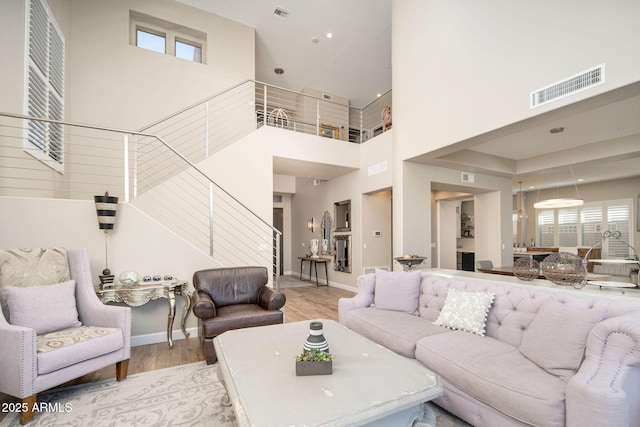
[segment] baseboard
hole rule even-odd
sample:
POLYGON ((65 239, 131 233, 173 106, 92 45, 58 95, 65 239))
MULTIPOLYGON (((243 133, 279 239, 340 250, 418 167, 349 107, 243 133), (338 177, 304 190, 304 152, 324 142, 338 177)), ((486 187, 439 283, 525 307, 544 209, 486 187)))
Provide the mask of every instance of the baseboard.
MULTIPOLYGON (((143 345, 159 343, 164 342, 168 345, 167 340, 167 336, 166 331, 154 333, 134 336, 131 337, 131 346, 134 347, 143 345)), ((173 330, 173 341, 181 340, 186 338, 181 329, 173 330)), ((197 336, 198 332, 197 326, 192 328, 188 328, 187 331, 191 337, 197 336)))
POLYGON ((330 281, 329 284, 331 287, 335 287, 341 289, 349 291, 356 293, 358 292, 358 288, 353 286, 347 285, 341 283, 330 281))

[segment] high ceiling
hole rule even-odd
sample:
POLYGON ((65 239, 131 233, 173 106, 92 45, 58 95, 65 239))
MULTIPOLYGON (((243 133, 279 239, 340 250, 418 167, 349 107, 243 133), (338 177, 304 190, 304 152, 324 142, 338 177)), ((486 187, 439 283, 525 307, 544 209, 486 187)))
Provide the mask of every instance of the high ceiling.
POLYGON ((295 91, 311 88, 349 99, 352 106, 362 108, 375 99, 378 94, 391 90, 391 0, 323 0, 319 1, 301 0, 278 0, 274 2, 262 0, 177 0, 183 3, 255 28, 256 32, 256 80, 295 91), (274 14, 276 8, 288 11, 288 17, 284 19, 274 14), (283 68, 284 74, 275 74, 275 68, 283 68), (332 33, 332 38, 327 38, 328 33, 332 33))
MULTIPOLYGON (((296 91, 306 88, 313 88, 348 98, 352 106, 361 108, 391 88, 391 0, 370 0, 366 2, 355 0, 279 0, 275 3, 263 0, 177 0, 184 3, 256 28, 256 80, 296 91), (289 12, 286 20, 273 15, 277 7, 289 12), (283 68, 284 74, 275 74, 274 68, 283 68), (330 32, 334 35, 330 39, 325 36, 330 32)), ((640 84, 634 84, 538 116, 413 159, 417 162, 512 178, 514 193, 521 183, 523 190, 573 184, 574 178, 586 183, 640 175, 640 84), (563 133, 551 134, 550 129, 564 127, 563 133)), ((302 171, 315 170, 316 178, 327 179, 348 171, 328 165, 300 165, 290 161, 280 160, 274 163, 277 173, 297 175, 302 171)))

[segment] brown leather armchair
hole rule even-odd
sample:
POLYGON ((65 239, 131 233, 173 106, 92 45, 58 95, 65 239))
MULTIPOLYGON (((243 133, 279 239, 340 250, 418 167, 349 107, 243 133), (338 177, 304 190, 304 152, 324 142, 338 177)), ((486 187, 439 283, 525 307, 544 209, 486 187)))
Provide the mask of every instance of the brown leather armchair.
POLYGON ((202 344, 203 354, 208 364, 214 363, 217 359, 213 343, 213 338, 229 330, 283 323, 283 313, 280 309, 284 306, 286 299, 285 295, 266 286, 268 282, 268 273, 266 267, 236 267, 201 270, 194 273, 193 282, 196 291, 193 295, 193 313, 199 320, 199 334, 202 344))

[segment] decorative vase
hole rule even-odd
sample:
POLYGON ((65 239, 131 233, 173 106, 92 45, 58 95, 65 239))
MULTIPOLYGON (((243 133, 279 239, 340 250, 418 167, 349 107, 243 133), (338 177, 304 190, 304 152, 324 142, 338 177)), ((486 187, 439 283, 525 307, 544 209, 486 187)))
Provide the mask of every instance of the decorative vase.
POLYGON ((311 257, 313 258, 317 258, 318 257, 319 245, 319 240, 317 239, 311 239, 310 242, 311 257))
POLYGON ((329 352, 329 348, 328 343, 325 338, 323 334, 323 326, 322 322, 316 321, 310 322, 309 334, 304 344, 303 348, 305 352, 312 350, 316 350, 320 351, 329 352))

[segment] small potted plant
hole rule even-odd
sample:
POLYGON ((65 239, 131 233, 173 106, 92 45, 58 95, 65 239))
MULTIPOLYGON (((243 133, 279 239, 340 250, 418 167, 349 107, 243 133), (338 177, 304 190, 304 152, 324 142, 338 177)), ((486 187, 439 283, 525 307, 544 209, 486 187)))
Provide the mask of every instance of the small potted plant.
POLYGON ((296 376, 321 375, 328 375, 332 374, 332 365, 333 357, 330 353, 316 349, 312 349, 304 352, 296 356, 296 376))

